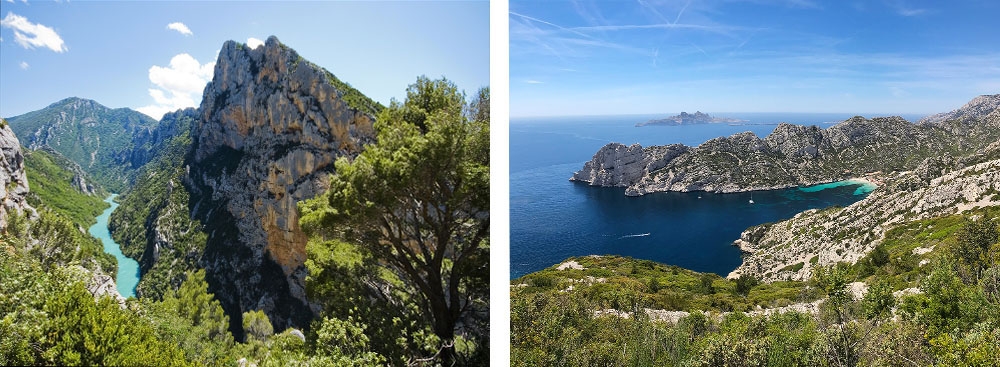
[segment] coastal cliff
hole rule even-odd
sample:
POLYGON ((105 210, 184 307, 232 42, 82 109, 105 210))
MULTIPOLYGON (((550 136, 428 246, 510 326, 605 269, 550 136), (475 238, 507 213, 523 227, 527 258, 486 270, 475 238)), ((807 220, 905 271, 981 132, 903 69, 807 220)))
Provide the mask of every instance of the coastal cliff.
MULTIPOLYGON (((748 229, 733 243, 744 252, 742 264, 728 275, 729 279, 748 274, 767 282, 783 280, 807 281, 817 266, 829 266, 839 262, 856 263, 884 240, 887 230, 906 223, 945 215, 962 214, 978 209, 1000 205, 1000 159, 996 159, 949 171, 954 164, 935 167, 940 161, 929 158, 915 171, 901 173, 886 179, 886 185, 864 199, 849 206, 805 211, 788 220, 756 226, 748 229), (942 170, 947 172, 928 181, 925 174, 942 170)), ((1000 157, 1000 143, 991 147, 994 159, 1000 157)))
POLYGON ((664 191, 703 191, 724 193, 785 188, 838 181, 873 172, 905 171, 916 168, 925 158, 971 154, 1000 139, 1000 121, 996 106, 1000 105, 1000 95, 983 96, 954 113, 963 117, 942 122, 913 124, 899 117, 881 117, 869 119, 858 116, 826 129, 782 123, 768 136, 761 138, 750 132, 712 139, 696 147, 688 147, 675 145, 646 147, 635 145, 623 150, 623 144, 611 143, 604 147, 570 179, 596 186, 611 186, 626 187, 626 195, 635 196, 664 191), (665 150, 680 154, 661 154, 665 150))

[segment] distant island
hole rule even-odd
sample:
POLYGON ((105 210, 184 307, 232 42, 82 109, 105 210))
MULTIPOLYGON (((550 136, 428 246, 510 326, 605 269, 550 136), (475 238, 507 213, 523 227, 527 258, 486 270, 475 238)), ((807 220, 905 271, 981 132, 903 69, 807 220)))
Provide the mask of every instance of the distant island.
POLYGON ((689 114, 683 111, 678 115, 662 119, 655 119, 636 124, 635 127, 648 126, 665 125, 669 126, 680 125, 703 124, 716 123, 732 123, 745 122, 748 120, 744 120, 729 118, 717 117, 713 117, 707 114, 697 111, 695 114, 689 114))

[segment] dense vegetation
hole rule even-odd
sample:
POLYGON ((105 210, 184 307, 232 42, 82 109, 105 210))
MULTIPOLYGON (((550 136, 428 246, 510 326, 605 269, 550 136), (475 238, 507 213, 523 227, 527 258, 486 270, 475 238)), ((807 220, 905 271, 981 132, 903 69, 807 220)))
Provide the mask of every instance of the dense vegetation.
POLYGON ((1000 242, 996 226, 1000 210, 993 209, 914 222, 892 229, 878 248, 857 264, 820 268, 809 282, 785 282, 764 284, 743 280, 731 281, 649 262, 616 257, 574 258, 585 270, 544 270, 513 281, 511 291, 512 360, 517 365, 795 366, 994 366, 1000 364, 1000 242), (791 312, 771 314, 742 312, 758 305, 775 306, 818 298, 822 300, 815 313, 791 312), (658 308, 693 311, 675 323, 653 317, 643 308, 658 308), (851 293, 850 282, 863 281, 869 288, 862 298, 851 293), (932 252, 915 256, 912 249, 933 246, 932 252), (628 318, 615 313, 595 312, 608 309, 628 312, 628 318))
POLYGON ((127 158, 130 154, 136 138, 145 136, 158 124, 155 120, 141 113, 127 108, 111 109, 90 100, 73 97, 55 103, 41 110, 31 112, 8 119, 10 126, 23 145, 35 148, 47 145, 77 164, 90 174, 104 187, 116 193, 128 185, 132 170, 136 168, 127 158))
POLYGON ((244 320, 255 320, 245 331, 254 337, 246 343, 236 343, 228 330, 228 320, 217 300, 208 293, 203 271, 186 273, 186 279, 177 290, 168 291, 161 301, 131 299, 122 305, 109 296, 95 296, 88 288, 92 275, 84 268, 42 261, 43 257, 24 250, 24 243, 13 236, 18 233, 8 232, 0 236, 0 314, 0 365, 89 365, 232 366, 242 359, 255 361, 258 366, 285 366, 291 364, 318 366, 369 366, 381 361, 375 354, 365 351, 368 341, 358 334, 359 326, 353 322, 321 321, 309 344, 301 332, 290 330, 274 335, 266 315, 257 312, 255 317, 244 316, 244 320))
POLYGON ((151 297, 158 299, 169 289, 180 285, 186 271, 197 269, 205 248, 206 236, 199 222, 190 218, 188 204, 190 195, 182 182, 185 172, 184 168, 185 157, 191 144, 190 127, 198 116, 197 110, 190 109, 165 114, 160 123, 176 125, 178 135, 149 148, 153 155, 152 160, 137 171, 137 177, 144 177, 120 196, 121 205, 112 213, 109 223, 109 227, 116 242, 120 244, 125 255, 139 260, 142 276, 136 291, 139 297, 151 297), (158 259, 147 258, 146 248, 154 245, 160 247, 157 252, 158 259))
MULTIPOLYGON (((143 274, 138 290, 140 298, 121 301, 105 295, 95 287, 116 271, 113 257, 103 252, 98 241, 78 229, 66 215, 78 211, 74 206, 48 204, 60 200, 38 193, 41 216, 33 221, 14 215, 0 236, 0 365, 179 365, 336 366, 486 364, 488 359, 488 280, 489 234, 488 89, 481 90, 469 103, 450 81, 421 78, 408 89, 408 99, 380 111, 376 125, 380 139, 353 161, 340 160, 328 193, 302 204, 302 225, 309 230, 307 290, 311 299, 323 306, 319 317, 306 329, 275 330, 265 313, 255 309, 239 315, 246 342, 237 342, 230 330, 231 319, 211 292, 201 262, 205 239, 201 224, 189 218, 188 194, 183 184, 185 157, 191 145, 189 127, 197 117, 195 109, 166 115, 161 123, 179 128, 176 135, 144 146, 151 159, 136 175, 141 178, 121 196, 122 204, 112 216, 113 233, 126 255, 141 256, 149 245, 158 246, 158 261, 140 258, 143 274), (399 241, 434 254, 394 262, 387 258, 399 241), (398 213, 411 213, 393 223, 406 234, 379 238, 375 219, 386 220, 398 213), (425 210, 438 210, 437 214, 417 216, 425 210), (357 196, 358 189, 371 195, 357 196)), ((33 152, 40 173, 50 168, 43 152, 33 152)), ((62 171, 53 171, 60 185, 69 182, 62 171)))
POLYGON ((82 192, 72 184, 75 175, 83 172, 75 172, 69 168, 80 169, 75 164, 62 156, 57 152, 45 149, 40 149, 34 151, 26 150, 24 163, 30 189, 27 199, 30 205, 34 207, 46 206, 62 213, 84 228, 88 228, 96 222, 96 218, 110 205, 102 201, 106 193, 98 187, 92 196, 82 192))
POLYGON ((311 300, 324 304, 323 320, 363 320, 359 334, 366 335, 375 351, 392 364, 439 361, 445 365, 486 363, 488 356, 489 144, 488 89, 481 90, 471 104, 466 104, 465 97, 448 79, 432 80, 422 77, 408 88, 406 102, 395 102, 379 114, 375 125, 379 139, 354 160, 339 159, 327 193, 300 205, 302 228, 310 234, 307 265, 310 271, 306 286, 311 300))

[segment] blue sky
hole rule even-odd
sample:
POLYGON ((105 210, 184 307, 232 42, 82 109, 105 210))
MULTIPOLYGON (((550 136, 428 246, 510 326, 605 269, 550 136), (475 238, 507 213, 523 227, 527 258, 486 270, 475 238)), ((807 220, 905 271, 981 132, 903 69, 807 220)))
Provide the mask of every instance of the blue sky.
POLYGON ((953 110, 980 94, 1000 93, 1000 2, 988 0, 969 1, 861 0, 826 1, 810 0, 743 0, 531 1, 510 1, 510 116, 535 116, 646 113, 674 113, 682 111, 753 112, 935 113, 953 110))
POLYGON ((226 40, 246 42, 251 38, 262 40, 273 34, 305 58, 325 68, 370 97, 384 103, 405 97, 405 88, 421 74, 434 78, 446 76, 471 95, 480 87, 489 85, 489 6, 487 2, 99 2, 76 1, 46 2, 16 0, 0 0, 0 116, 9 117, 39 109, 69 96, 89 98, 110 107, 128 107, 156 115, 177 108, 200 104, 202 88, 211 77, 218 51, 226 40))

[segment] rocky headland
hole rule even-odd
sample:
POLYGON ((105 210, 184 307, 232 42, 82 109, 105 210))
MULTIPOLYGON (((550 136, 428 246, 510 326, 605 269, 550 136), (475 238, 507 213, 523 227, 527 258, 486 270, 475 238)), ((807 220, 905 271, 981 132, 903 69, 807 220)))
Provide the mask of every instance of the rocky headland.
POLYGON ((925 158, 971 154, 1000 139, 1000 118, 996 109, 988 110, 981 106, 1000 104, 1000 95, 981 97, 954 113, 962 118, 939 122, 911 123, 899 117, 881 117, 869 119, 857 116, 826 129, 781 123, 768 136, 761 138, 750 132, 712 139, 696 147, 689 147, 678 144, 646 147, 611 143, 602 148, 571 179, 595 186, 626 187, 626 195, 635 196, 664 191, 703 191, 723 193, 776 189, 825 183, 859 177, 867 173, 914 170, 925 158))
POLYGON ((750 132, 710 140, 695 148, 678 144, 646 147, 611 143, 602 148, 570 179, 596 186, 625 187, 627 196, 663 191, 691 191, 734 192, 783 188, 838 181, 873 173, 879 177, 880 187, 864 199, 845 208, 837 207, 805 211, 788 220, 748 228, 734 243, 744 252, 742 265, 729 274, 729 278, 751 275, 766 282, 809 279, 814 268, 843 262, 856 263, 884 240, 887 230, 912 221, 963 213, 1000 204, 1000 95, 984 95, 949 113, 931 116, 915 124, 898 117, 868 119, 855 117, 829 128, 781 124, 763 140, 750 132))

